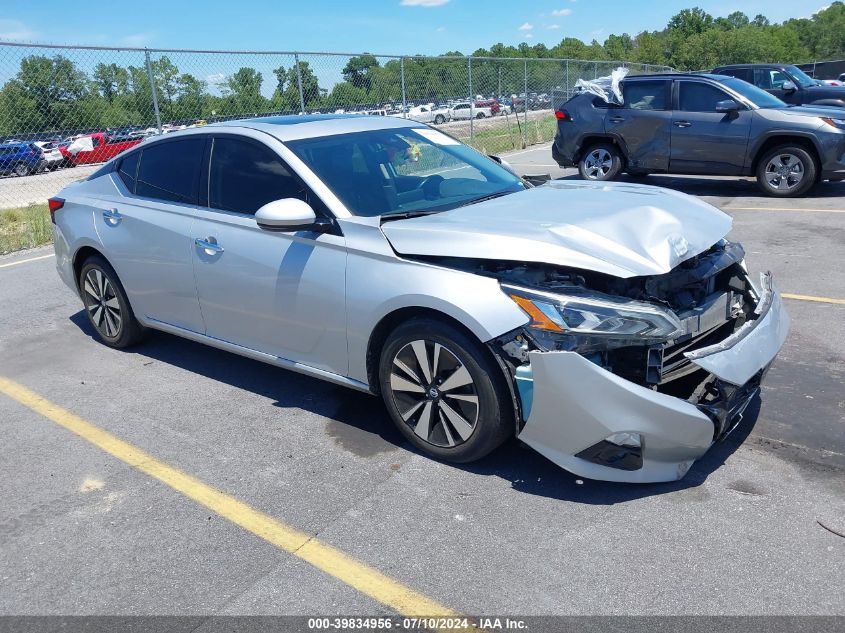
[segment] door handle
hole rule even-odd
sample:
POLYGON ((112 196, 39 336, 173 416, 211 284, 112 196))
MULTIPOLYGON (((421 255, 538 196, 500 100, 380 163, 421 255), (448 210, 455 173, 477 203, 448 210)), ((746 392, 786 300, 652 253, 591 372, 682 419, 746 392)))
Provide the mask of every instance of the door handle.
POLYGON ((108 224, 115 226, 120 223, 123 217, 117 209, 110 209, 103 211, 103 217, 108 224))
POLYGON ((224 253, 224 248, 217 243, 215 237, 208 237, 204 239, 200 238, 195 238, 195 245, 204 250, 208 254, 224 253))
POLYGON ((683 120, 681 121, 677 121, 673 122, 673 125, 680 128, 686 128, 691 127, 692 123, 688 121, 683 120))
POLYGON ((616 116, 610 118, 609 121, 613 123, 617 123, 624 122, 625 119, 622 117, 616 116))

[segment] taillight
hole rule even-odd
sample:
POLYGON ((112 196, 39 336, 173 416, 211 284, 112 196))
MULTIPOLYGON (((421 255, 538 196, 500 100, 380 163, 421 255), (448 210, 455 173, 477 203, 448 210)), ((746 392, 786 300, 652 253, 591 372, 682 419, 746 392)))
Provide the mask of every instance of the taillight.
POLYGON ((65 200, 57 197, 53 197, 48 200, 48 205, 52 223, 55 224, 55 212, 59 210, 64 206, 65 200))
POLYGON ((559 110, 555 111, 555 117, 559 120, 568 121, 572 121, 572 118, 566 110, 559 110))

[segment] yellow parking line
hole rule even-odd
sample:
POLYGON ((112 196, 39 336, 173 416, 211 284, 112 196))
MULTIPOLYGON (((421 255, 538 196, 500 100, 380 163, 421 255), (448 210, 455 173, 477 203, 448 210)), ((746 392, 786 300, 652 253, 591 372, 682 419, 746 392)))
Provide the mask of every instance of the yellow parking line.
POLYGON ((20 260, 4 264, 0 264, 0 268, 5 268, 15 266, 22 264, 45 259, 56 256, 52 252, 51 254, 20 260))
POLYGON ((781 293, 781 297, 788 299, 832 304, 845 305, 845 299, 838 299, 834 298, 813 296, 787 293, 781 293))
POLYGON ((845 213, 845 209, 818 209, 796 208, 766 207, 743 207, 725 206, 721 208, 725 211, 761 211, 765 212, 769 211, 778 212, 796 212, 819 213, 845 213))
POLYGON ((408 616, 440 616, 455 617, 459 614, 418 593, 337 549, 275 519, 175 468, 72 413, 56 405, 18 383, 0 376, 0 392, 77 435, 106 452, 137 469, 264 540, 297 557, 401 614, 408 616))

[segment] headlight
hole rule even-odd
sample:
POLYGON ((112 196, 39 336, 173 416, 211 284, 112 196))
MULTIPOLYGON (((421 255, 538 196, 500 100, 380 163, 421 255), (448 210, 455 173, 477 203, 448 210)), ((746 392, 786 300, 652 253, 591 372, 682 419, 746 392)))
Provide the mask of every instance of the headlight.
POLYGON ((682 326, 677 316, 670 311, 653 304, 592 293, 562 295, 537 292, 514 286, 502 285, 504 292, 531 317, 530 328, 551 332, 632 340, 638 342, 666 341, 682 334, 682 326))
POLYGON ((822 120, 827 124, 837 128, 845 130, 845 118, 838 118, 822 117, 822 120))

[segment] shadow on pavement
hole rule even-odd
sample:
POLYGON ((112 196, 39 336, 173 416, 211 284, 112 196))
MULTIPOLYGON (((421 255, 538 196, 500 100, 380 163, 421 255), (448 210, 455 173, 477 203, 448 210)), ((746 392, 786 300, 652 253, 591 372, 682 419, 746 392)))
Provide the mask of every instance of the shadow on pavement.
MULTIPOLYGON (((343 448, 363 457, 400 449, 417 452, 394 427, 379 398, 294 372, 269 365, 162 332, 151 332, 143 343, 129 351, 272 400, 275 407, 304 410, 328 419, 326 433, 343 448)), ((518 441, 510 441, 482 460, 469 464, 450 464, 455 468, 479 475, 500 477, 510 482, 514 489, 529 494, 586 504, 608 505, 700 486, 745 440, 756 422, 761 407, 758 396, 749 406, 741 423, 725 440, 713 446, 704 457, 694 464, 682 481, 660 484, 620 484, 579 478, 565 471, 518 441)), ((93 340, 99 339, 81 309, 69 319, 93 340)))

